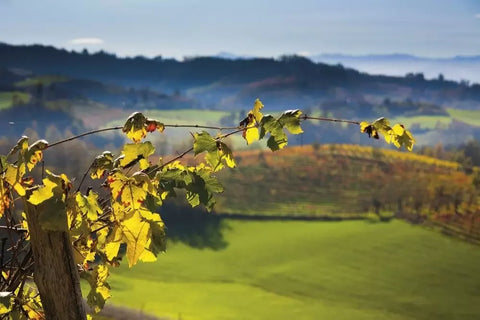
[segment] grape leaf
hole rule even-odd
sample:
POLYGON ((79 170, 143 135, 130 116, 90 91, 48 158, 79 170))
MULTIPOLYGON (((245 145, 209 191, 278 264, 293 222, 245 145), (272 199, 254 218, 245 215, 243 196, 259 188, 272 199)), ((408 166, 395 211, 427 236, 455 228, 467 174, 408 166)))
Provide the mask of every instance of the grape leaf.
POLYGON ((145 137, 147 132, 152 132, 156 130, 163 132, 165 128, 164 124, 156 120, 152 119, 147 119, 143 114, 139 112, 135 112, 130 115, 123 127, 122 131, 128 135, 126 136, 131 139, 136 143, 145 137))
POLYGON ((143 114, 139 112, 135 112, 130 115, 124 125, 122 131, 128 135, 126 136, 135 142, 138 142, 145 137, 147 132, 146 127, 146 118, 143 114))
POLYGON ((18 167, 14 165, 8 164, 5 173, 5 181, 12 186, 15 190, 20 196, 24 196, 26 194, 26 190, 25 188, 22 184, 22 177, 24 176, 25 172, 26 171, 25 166, 20 166, 18 167))
POLYGON ((44 185, 39 187, 38 189, 34 190, 28 199, 28 203, 29 202, 34 205, 37 205, 53 197, 54 195, 53 189, 59 186, 56 183, 52 181, 48 178, 44 178, 43 181, 44 185))
POLYGON ((137 210, 129 219, 124 220, 121 225, 124 236, 125 241, 127 245, 127 250, 126 254, 129 266, 130 268, 137 263, 144 250, 147 245, 147 242, 150 237, 150 224, 146 221, 142 219, 140 214, 137 210))
POLYGON ((13 155, 21 150, 26 151, 28 148, 28 137, 26 136, 22 136, 17 142, 17 143, 11 150, 8 154, 7 157, 9 157, 13 155))
POLYGON ((243 132, 242 137, 246 140, 247 144, 250 144, 258 140, 259 140, 259 131, 256 124, 253 122, 248 124, 243 132))
POLYGON ((392 130, 395 135, 392 142, 398 149, 402 146, 404 146, 407 150, 412 151, 415 140, 410 132, 403 127, 403 125, 397 124, 392 128, 392 130))
POLYGON ((143 204, 148 192, 156 197, 156 190, 151 182, 149 176, 141 172, 136 173, 129 178, 119 171, 110 174, 107 180, 107 182, 112 192, 113 199, 117 199, 120 198, 121 202, 124 207, 131 207, 131 209, 138 209, 143 204))
POLYGON ((0 180, 0 218, 2 217, 5 210, 9 208, 10 208, 11 202, 10 193, 7 184, 0 180))
POLYGON ((152 119, 147 119, 146 122, 146 127, 147 132, 152 132, 156 130, 160 132, 163 132, 165 128, 165 125, 162 123, 156 120, 152 119))
POLYGON ((91 167, 91 173, 90 175, 92 179, 99 179, 103 176, 106 171, 110 171, 114 169, 113 162, 113 155, 112 153, 108 151, 104 151, 101 155, 97 156, 94 160, 91 167))
POLYGON ((80 194, 82 193, 77 193, 75 197, 76 201, 81 213, 87 216, 88 219, 92 221, 96 221, 98 217, 98 214, 102 214, 103 210, 99 207, 98 202, 98 194, 92 191, 90 191, 87 196, 80 194))
MULTIPOLYGON (((124 156, 119 163, 121 167, 126 168, 130 167, 137 163, 140 160, 144 159, 145 161, 148 157, 154 153, 155 149, 150 141, 146 141, 148 142, 133 144, 125 144, 123 148, 122 153, 124 156)), ((140 169, 146 169, 148 166, 148 160, 145 167, 145 162, 140 162, 140 169)))
POLYGON ((282 128, 286 128, 291 134, 298 134, 303 133, 303 131, 300 125, 300 118, 299 118, 302 113, 300 110, 287 110, 282 114, 278 120, 282 128))
POLYGON ((211 175, 212 171, 205 167, 198 166, 196 170, 190 173, 192 178, 192 182, 185 187, 187 191, 186 196, 187 200, 192 207, 202 204, 209 210, 213 208, 215 201, 213 194, 223 192, 223 187, 220 183, 215 177, 211 175))
POLYGON ((224 164, 231 168, 235 168, 236 164, 231 150, 224 142, 217 141, 216 146, 217 148, 213 151, 208 153, 205 158, 207 162, 212 168, 214 172, 221 170, 224 166, 224 164))
POLYGON ((272 134, 267 141, 267 145, 272 151, 276 151, 281 149, 285 147, 286 146, 288 141, 287 138, 286 134, 281 130, 275 135, 272 134))
POLYGON ((87 297, 87 303, 93 308, 96 313, 100 311, 103 307, 107 299, 111 297, 110 291, 110 287, 106 281, 108 277, 109 273, 108 267, 105 265, 99 265, 94 268, 93 272, 84 272, 80 273, 81 277, 87 280, 90 285, 90 291, 87 297))
POLYGON ((14 297, 12 293, 13 292, 0 292, 0 315, 3 315, 9 313, 12 309, 12 308, 14 301, 14 297))
POLYGON ((257 123, 261 123, 260 122, 262 119, 263 115, 260 111, 264 106, 262 102, 257 98, 254 103, 254 105, 252 111, 251 111, 257 123))
POLYGON ((206 131, 202 131, 202 132, 194 134, 194 142, 193 146, 194 150, 194 154, 197 155, 203 152, 212 152, 217 150, 217 143, 215 139, 207 132, 206 131))
POLYGON ((43 150, 45 150, 48 146, 48 142, 44 140, 38 140, 28 147, 28 149, 25 153, 25 160, 27 164, 28 170, 32 170, 35 165, 39 163, 42 160, 43 156, 43 150))
POLYGON ((270 133, 270 137, 267 141, 267 145, 272 151, 276 151, 285 147, 288 143, 288 139, 286 134, 283 129, 285 126, 291 133, 295 134, 302 133, 303 131, 300 126, 300 121, 298 117, 301 115, 301 112, 297 110, 286 111, 277 121, 273 116, 269 115, 264 116, 260 124, 261 131, 260 136, 262 138, 268 133, 270 133))
POLYGON ((248 116, 244 120, 240 122, 240 126, 245 128, 242 135, 245 140, 246 140, 247 144, 250 144, 258 140, 259 140, 259 134, 258 125, 261 121, 264 115, 260 111, 264 106, 262 102, 258 99, 256 99, 252 110, 248 112, 248 116))

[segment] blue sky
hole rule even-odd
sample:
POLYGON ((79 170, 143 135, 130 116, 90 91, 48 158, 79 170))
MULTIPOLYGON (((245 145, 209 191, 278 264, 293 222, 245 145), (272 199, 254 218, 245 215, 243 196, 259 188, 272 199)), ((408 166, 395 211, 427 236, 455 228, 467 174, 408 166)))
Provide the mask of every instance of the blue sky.
POLYGON ((93 51, 102 49, 124 56, 138 55, 176 57, 216 54, 221 51, 250 56, 277 56, 284 54, 300 53, 305 55, 325 53, 364 54, 405 53, 431 57, 445 57, 459 55, 480 55, 480 0, 364 0, 360 1, 332 0, 304 0, 288 1, 246 0, 240 1, 216 0, 0 0, 0 41, 15 44, 27 44, 38 43, 79 50, 85 47, 93 51))

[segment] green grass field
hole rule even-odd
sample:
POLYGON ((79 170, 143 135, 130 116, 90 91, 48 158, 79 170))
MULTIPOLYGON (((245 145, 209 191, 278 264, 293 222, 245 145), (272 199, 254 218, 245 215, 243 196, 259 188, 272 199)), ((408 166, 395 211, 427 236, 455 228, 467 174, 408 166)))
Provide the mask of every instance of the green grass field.
POLYGON ((478 319, 480 315, 480 276, 478 270, 480 263, 480 251, 477 247, 398 220, 389 223, 345 222, 266 222, 227 221, 226 239, 230 245, 223 251, 196 250, 180 244, 174 245, 154 263, 139 264, 132 269, 121 268, 112 275, 111 283, 113 296, 111 303, 132 307, 149 313, 174 319, 401 319, 478 319))
POLYGON ((451 117, 458 120, 474 126, 480 126, 480 110, 469 110, 451 109, 447 109, 447 110, 451 117))
POLYGON ((20 92, 14 91, 16 92, 0 92, 0 110, 6 109, 10 108, 13 104, 14 101, 16 100, 17 103, 28 103, 30 99, 30 95, 27 93, 20 92))
POLYGON ((415 125, 419 125, 421 129, 425 129, 446 128, 452 122, 452 118, 448 116, 421 116, 405 117, 396 117, 390 120, 392 124, 399 123, 403 124, 409 128, 415 125))
POLYGON ((45 75, 47 76, 41 76, 30 78, 20 81, 16 83, 15 84, 16 87, 26 87, 40 85, 40 84, 44 86, 49 86, 54 83, 63 82, 69 81, 67 80, 69 79, 63 76, 49 75, 45 75))

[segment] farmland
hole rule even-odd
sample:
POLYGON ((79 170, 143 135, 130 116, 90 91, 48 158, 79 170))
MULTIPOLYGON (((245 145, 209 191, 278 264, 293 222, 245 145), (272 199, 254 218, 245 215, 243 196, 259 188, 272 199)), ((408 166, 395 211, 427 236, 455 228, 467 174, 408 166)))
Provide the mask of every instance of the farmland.
POLYGON ((130 270, 124 267, 114 272, 111 282, 113 297, 111 303, 127 306, 160 316, 167 316, 173 319, 419 319, 477 319, 480 312, 480 305, 476 303, 480 295, 480 280, 477 268, 480 262, 480 253, 477 247, 401 221, 386 223, 344 222, 246 222, 227 220, 224 233, 229 246, 222 250, 196 250, 181 244, 174 244, 154 263, 143 263, 130 270))

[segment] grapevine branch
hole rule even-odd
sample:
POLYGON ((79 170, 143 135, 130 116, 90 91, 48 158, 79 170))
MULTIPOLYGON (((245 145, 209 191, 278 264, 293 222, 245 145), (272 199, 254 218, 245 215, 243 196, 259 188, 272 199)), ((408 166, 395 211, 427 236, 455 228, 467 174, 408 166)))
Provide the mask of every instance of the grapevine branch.
MULTIPOLYGON (((219 130, 219 131, 226 130, 236 130, 221 137, 224 138, 229 135, 243 131, 245 128, 240 126, 232 127, 210 126, 206 126, 194 124, 164 124, 164 127, 179 128, 191 128, 204 129, 219 130)), ((115 127, 110 127, 88 131, 81 134, 72 136, 68 138, 57 141, 48 145, 49 148, 71 141, 90 135, 108 131, 120 130, 123 129, 123 126, 113 126, 115 127)), ((305 115, 300 116, 299 120, 314 120, 330 122, 339 122, 360 125, 360 122, 356 121, 341 119, 330 118, 322 117, 315 117, 309 116, 305 114, 305 115)))

